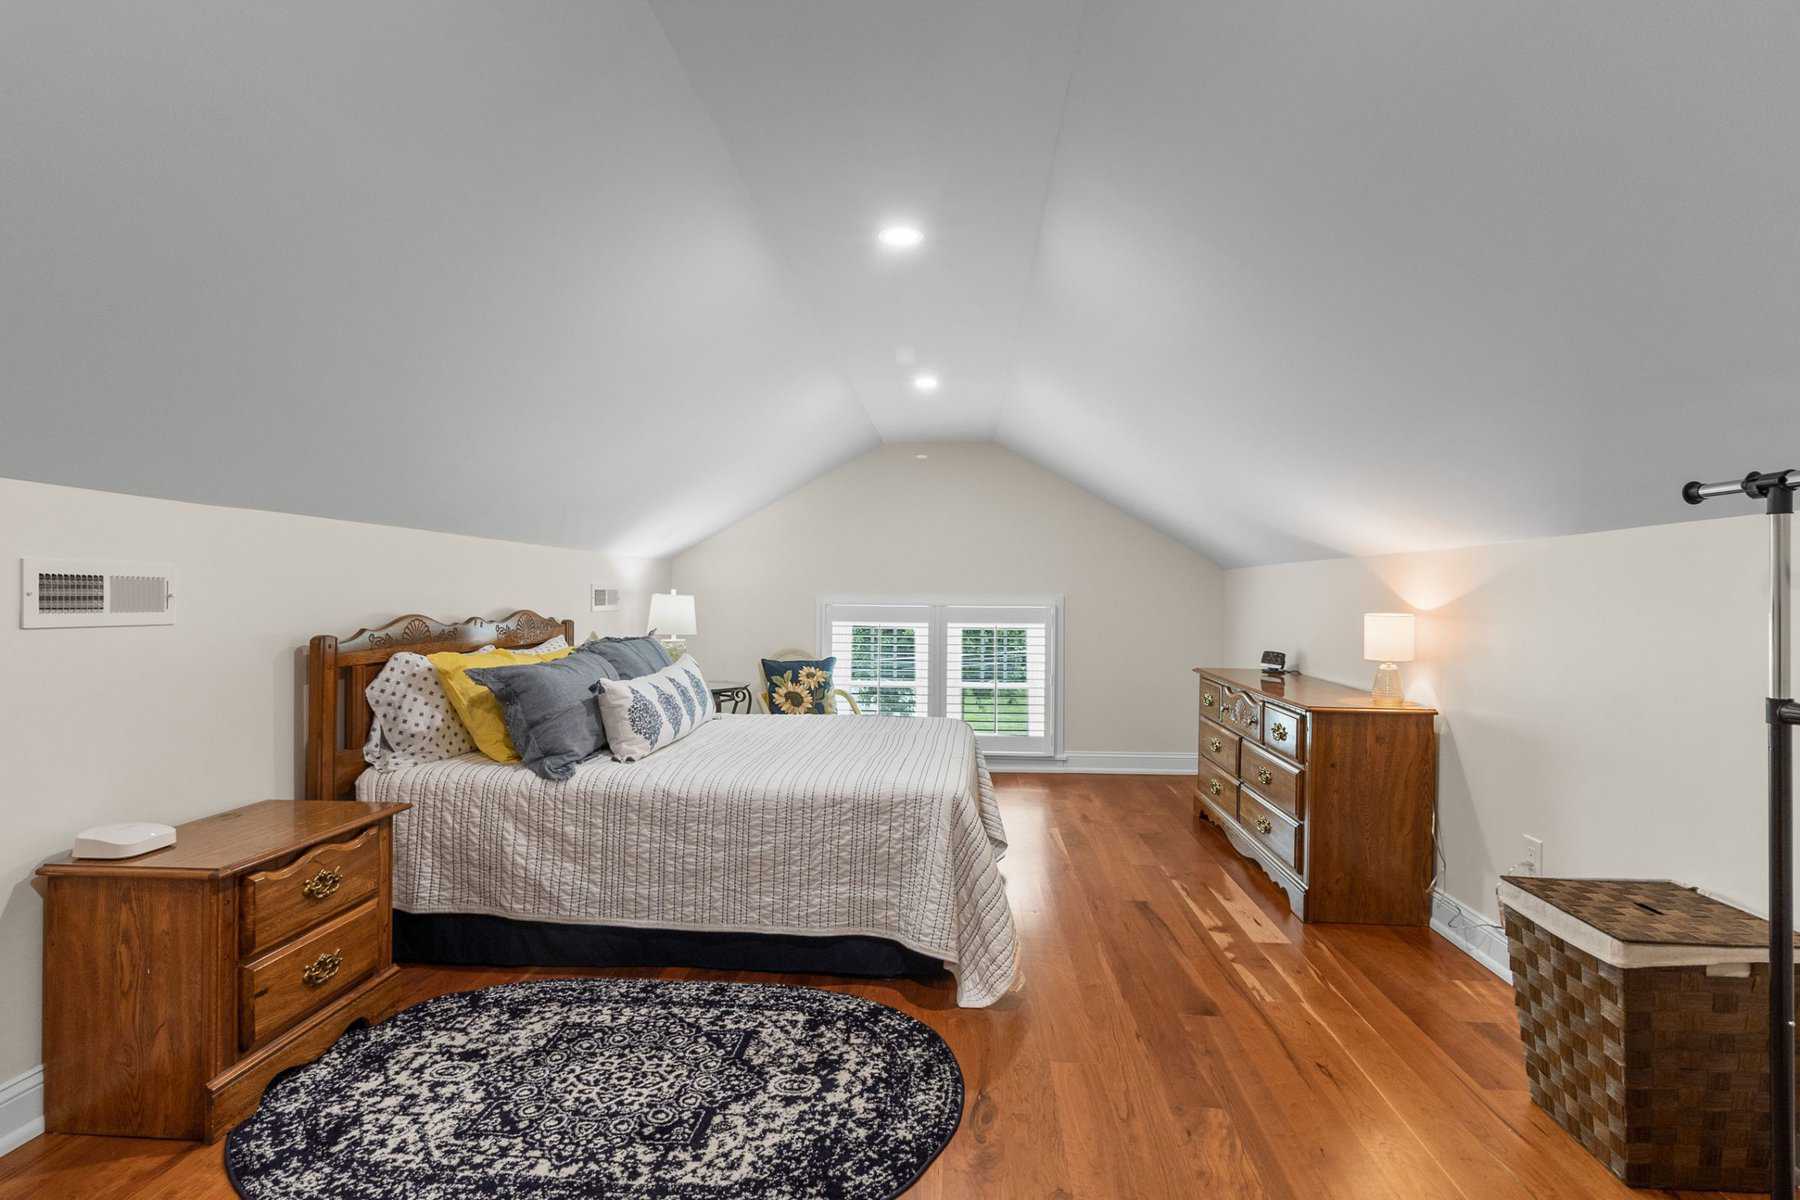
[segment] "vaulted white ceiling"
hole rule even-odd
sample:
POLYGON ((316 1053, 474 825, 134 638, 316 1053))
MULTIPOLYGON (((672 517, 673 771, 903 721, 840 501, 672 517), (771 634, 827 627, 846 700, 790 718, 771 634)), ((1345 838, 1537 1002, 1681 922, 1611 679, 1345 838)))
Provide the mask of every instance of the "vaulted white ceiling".
POLYGON ((0 387, 6 391, 0 475, 644 555, 677 548, 878 442, 827 341, 753 213, 727 147, 643 3, 536 4, 366 0, 229 5, 24 1, 0 5, 0 387))
POLYGON ((834 350, 835 360, 884 439, 989 438, 1014 391, 1022 326, 1031 313, 1039 234, 1078 40, 1081 0, 908 0, 907 4, 804 2, 658 2, 653 5, 695 90, 723 135, 758 220, 834 350), (913 221, 928 234, 920 250, 900 256, 880 249, 873 234, 887 221, 913 221), (916 369, 937 373, 943 390, 925 397, 909 386, 916 369))
POLYGON ((883 439, 997 438, 1229 564, 1423 548, 1690 518, 1674 491, 1684 478, 1800 464, 1800 9, 1783 2, 1695 5, 1669 0, 1283 2, 1279 0, 663 0, 555 5, 401 2, 213 7, 21 1, 0 10, 0 475, 638 553, 676 550, 883 439), (872 233, 894 218, 918 222, 928 241, 911 256, 880 252, 872 233), (906 385, 923 368, 944 380, 929 398, 906 385))

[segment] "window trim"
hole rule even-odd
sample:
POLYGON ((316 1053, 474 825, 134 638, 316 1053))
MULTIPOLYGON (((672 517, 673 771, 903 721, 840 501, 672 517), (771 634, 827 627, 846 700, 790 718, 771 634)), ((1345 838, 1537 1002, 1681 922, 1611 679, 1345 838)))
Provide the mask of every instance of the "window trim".
POLYGON ((1046 732, 1047 749, 1004 749, 1005 737, 976 735, 985 756, 990 759, 1064 761, 1064 711, 1065 687, 1063 678, 1064 598, 1062 594, 1033 595, 1027 594, 974 595, 933 593, 908 595, 860 594, 826 594, 816 599, 815 637, 820 654, 829 654, 832 643, 830 611, 833 607, 868 608, 871 620, 879 620, 872 610, 927 609, 931 643, 928 666, 927 715, 943 716, 949 690, 945 676, 948 654, 946 609, 975 608, 1049 610, 1051 627, 1046 641, 1047 699, 1050 708, 1046 732))

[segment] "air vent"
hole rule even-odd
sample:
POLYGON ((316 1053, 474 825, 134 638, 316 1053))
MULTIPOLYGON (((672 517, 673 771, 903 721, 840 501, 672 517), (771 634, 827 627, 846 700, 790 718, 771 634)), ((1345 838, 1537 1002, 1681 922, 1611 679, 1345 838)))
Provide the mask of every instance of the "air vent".
POLYGON ((36 573, 38 602, 38 612, 47 614, 101 613, 105 611, 105 576, 99 574, 40 571, 36 573))
POLYGON ((607 588, 595 584, 592 588, 592 611, 613 611, 620 608, 620 593, 618 589, 607 588))
POLYGON ((21 574, 21 628, 89 627, 174 624, 174 566, 170 564, 81 560, 24 559, 21 574))

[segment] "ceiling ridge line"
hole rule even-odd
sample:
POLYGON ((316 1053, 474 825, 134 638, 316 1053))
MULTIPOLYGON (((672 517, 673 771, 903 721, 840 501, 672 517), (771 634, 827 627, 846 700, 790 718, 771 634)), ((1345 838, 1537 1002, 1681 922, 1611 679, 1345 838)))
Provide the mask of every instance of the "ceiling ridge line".
POLYGON ((1048 158, 1033 241, 1021 320, 1013 331, 1011 391, 994 410, 989 438, 1003 445, 1002 434, 1009 411, 1018 406, 1022 357, 1021 347, 1024 341, 1039 283, 1046 219, 1064 146, 1067 122, 1076 75, 1079 69, 1093 0, 1081 0, 1080 14, 1068 56, 1068 69, 1058 110, 1055 135, 1048 158))
POLYGON ((863 416, 876 445, 888 444, 868 404, 855 384, 848 362, 841 360, 839 352, 830 348, 816 306, 796 284, 796 279, 785 257, 778 251, 776 241, 770 234, 768 224, 748 185, 738 156, 695 83, 694 78, 662 19, 656 0, 643 0, 668 53, 675 64, 693 102, 713 132, 715 141, 723 151, 744 209, 751 216, 758 238, 775 269, 783 291, 797 310, 805 313, 813 343, 822 349, 821 361, 826 364, 837 363, 831 370, 863 416))

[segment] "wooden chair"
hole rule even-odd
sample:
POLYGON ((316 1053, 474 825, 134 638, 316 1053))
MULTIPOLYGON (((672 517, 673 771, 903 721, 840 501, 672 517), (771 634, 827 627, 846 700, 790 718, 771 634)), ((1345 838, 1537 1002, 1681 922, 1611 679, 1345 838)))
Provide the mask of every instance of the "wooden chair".
MULTIPOLYGON (((768 657, 776 661, 809 660, 817 660, 819 656, 808 650, 789 647, 778 651, 768 657)), ((834 688, 827 697, 828 703, 834 706, 837 698, 841 697, 854 715, 861 715, 860 709, 855 700, 848 692, 842 689, 834 688)), ((768 715, 773 715, 768 702, 768 680, 764 677, 757 689, 757 700, 763 712, 768 715)), ((819 715, 838 715, 835 711, 819 715)))

